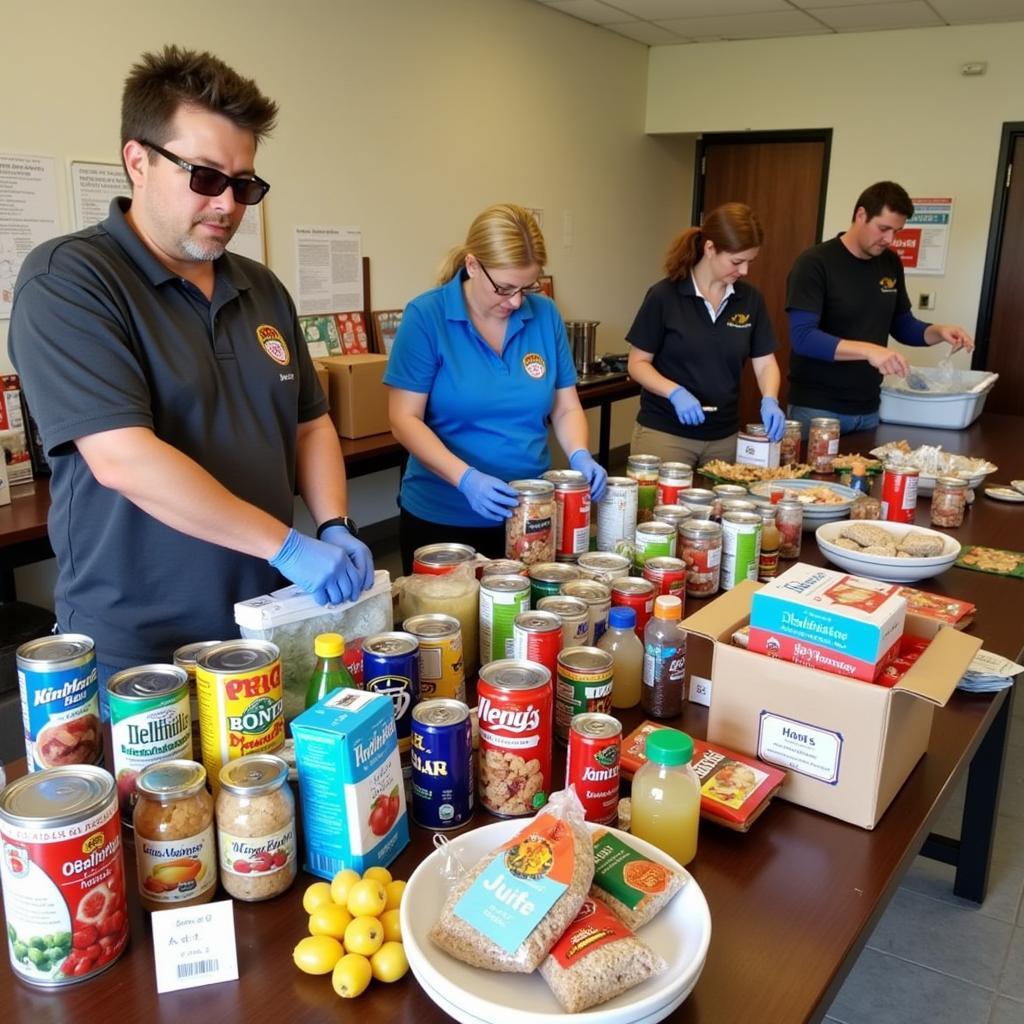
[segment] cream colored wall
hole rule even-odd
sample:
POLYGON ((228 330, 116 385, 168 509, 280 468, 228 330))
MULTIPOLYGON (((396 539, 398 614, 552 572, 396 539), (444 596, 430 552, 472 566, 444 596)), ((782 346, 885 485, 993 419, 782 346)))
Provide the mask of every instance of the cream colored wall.
MULTIPOLYGON (((915 313, 929 321, 958 323, 975 332, 1003 122, 1024 121, 1024 23, 989 25, 653 48, 650 60, 646 130, 657 134, 814 128, 833 128, 824 235, 829 237, 847 226, 856 197, 866 185, 883 178, 896 180, 917 196, 953 196, 955 203, 946 272, 942 277, 908 275, 908 289, 915 304, 920 290, 937 292, 936 311, 915 313), (981 77, 962 77, 961 64, 987 60, 989 72, 981 77)), ((936 361, 948 349, 941 346, 926 351, 902 349, 916 362, 936 361)))

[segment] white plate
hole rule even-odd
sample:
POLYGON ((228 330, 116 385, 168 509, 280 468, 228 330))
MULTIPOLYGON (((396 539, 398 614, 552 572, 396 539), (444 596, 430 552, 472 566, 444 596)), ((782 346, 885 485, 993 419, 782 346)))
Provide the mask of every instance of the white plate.
POLYGON ((988 497, 1013 503, 1024 502, 1024 493, 1021 489, 1016 487, 1016 484, 1024 484, 1022 481, 1015 481, 1013 486, 1009 487, 1005 486, 994 486, 986 487, 984 492, 988 497))
POLYGON ((862 493, 842 484, 806 479, 784 479, 754 483, 750 488, 751 494, 764 498, 770 498, 772 491, 781 487, 786 490, 801 491, 819 487, 827 488, 843 498, 842 502, 834 504, 814 504, 801 502, 803 509, 803 530, 811 530, 824 522, 847 518, 852 504, 862 493))
POLYGON ((944 533, 921 527, 878 520, 861 520, 866 523, 883 528, 898 542, 907 533, 912 531, 936 536, 942 539, 944 547, 941 555, 924 558, 899 558, 867 554, 836 546, 833 541, 838 538, 844 524, 832 523, 824 524, 817 529, 816 536, 819 548, 829 561, 848 572, 885 582, 910 583, 936 576, 951 566, 960 554, 961 544, 944 533))
MULTIPOLYGON (((443 851, 435 851, 419 865, 407 883, 400 911, 404 945, 411 970, 426 992, 441 1008, 465 1024, 563 1024, 567 1016, 539 973, 521 974, 494 972, 472 967, 452 957, 432 944, 427 935, 441 913, 448 887, 440 875, 443 851)), ((641 937, 670 964, 666 971, 616 998, 587 1011, 588 1024, 652 1024, 666 1016, 687 997, 700 975, 710 942, 711 924, 707 903, 696 881, 689 877, 686 885, 654 920, 640 931, 641 937)), ((457 836, 449 843, 467 869, 521 830, 527 822, 522 819, 494 823, 457 836)), ((638 838, 612 829, 608 830, 651 859, 683 871, 670 857, 638 838)))
POLYGON ((1010 486, 1019 492, 1024 494, 1024 480, 1014 480, 1010 482, 1010 486))

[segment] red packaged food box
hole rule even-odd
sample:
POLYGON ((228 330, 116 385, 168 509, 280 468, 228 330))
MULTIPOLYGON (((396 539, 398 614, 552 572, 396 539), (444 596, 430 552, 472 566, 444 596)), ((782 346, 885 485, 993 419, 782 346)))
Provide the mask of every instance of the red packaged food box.
POLYGON ((909 587, 901 587, 899 593, 907 601, 907 613, 930 618, 959 629, 967 625, 970 621, 976 609, 973 603, 923 591, 909 587))
MULTIPOLYGON (((693 737, 694 753, 691 763, 701 781, 701 816, 737 831, 745 832, 766 808, 771 798, 781 787, 787 775, 784 771, 752 757, 735 752, 722 746, 693 737)), ((620 774, 628 780, 647 761, 645 750, 648 733, 667 727, 646 720, 623 740, 620 758, 620 774)))
POLYGON ((885 667, 874 683, 890 688, 896 685, 928 646, 931 640, 904 634, 900 641, 898 656, 885 667))

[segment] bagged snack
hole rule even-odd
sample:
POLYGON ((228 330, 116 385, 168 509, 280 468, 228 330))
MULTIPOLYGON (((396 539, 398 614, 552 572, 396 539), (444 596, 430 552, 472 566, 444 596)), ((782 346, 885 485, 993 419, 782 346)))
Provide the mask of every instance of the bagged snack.
POLYGON ((586 899, 578 914, 540 965, 540 972, 563 1008, 570 1013, 576 1013, 607 1001, 665 970, 668 966, 664 959, 639 938, 600 900, 592 898, 586 899))
POLYGON ((430 931, 430 939, 443 950, 470 965, 498 971, 528 973, 535 970, 576 915, 585 900, 594 874, 594 854, 582 807, 573 789, 556 792, 541 812, 498 849, 485 856, 451 888, 438 921, 430 931))
POLYGON ((590 895, 603 901, 629 929, 635 930, 652 920, 686 883, 688 876, 685 872, 673 870, 658 862, 652 861, 618 836, 604 829, 593 832, 594 874, 590 895))

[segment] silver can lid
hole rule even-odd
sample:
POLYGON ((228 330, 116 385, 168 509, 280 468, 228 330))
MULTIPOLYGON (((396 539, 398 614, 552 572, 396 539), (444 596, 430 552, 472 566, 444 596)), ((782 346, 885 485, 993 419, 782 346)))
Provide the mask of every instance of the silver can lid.
POLYGON ((720 524, 706 520, 689 520, 680 526, 680 532, 683 537, 697 540, 710 538, 721 534, 721 528, 720 524))
POLYGON ((404 631, 420 638, 441 639, 454 636, 460 631, 461 625, 459 620, 453 616, 441 613, 423 613, 408 617, 402 624, 404 631))
POLYGON ((570 730, 588 738, 601 739, 621 735, 622 731, 622 723, 611 715, 595 712, 585 712, 573 716, 570 721, 570 730))
POLYGON ((612 594, 618 593, 637 596, 653 594, 655 587, 649 580, 637 577, 619 577, 611 582, 612 594))
POLYGON ((208 640, 188 643, 177 648, 172 655, 172 661, 177 666, 187 669, 195 667, 197 657, 203 650, 221 644, 222 640, 208 640))
POLYGON ((192 796, 205 788, 207 773, 205 767, 194 761, 183 759, 177 759, 154 763, 144 767, 136 778, 136 790, 161 802, 192 796))
POLYGON ((423 701, 414 706, 411 713, 413 721, 428 726, 443 727, 461 723, 469 718, 469 708, 465 703, 451 698, 438 698, 423 701))
POLYGON ((16 658, 21 667, 33 670, 55 670, 61 667, 70 667, 77 663, 83 662, 94 653, 94 642, 89 636, 78 634, 59 634, 46 636, 22 643, 16 650, 16 658))
POLYGON ((213 673, 236 673, 253 671, 270 666, 280 657, 279 648, 271 642, 252 639, 240 639, 227 641, 202 650, 196 657, 196 667, 213 673))
POLYGON ((87 819, 107 805, 114 797, 114 781, 111 775, 98 766, 83 764, 50 768, 13 779, 0 793, 0 819, 14 826, 41 828, 55 828, 87 819))
POLYGON ((427 565, 442 566, 456 565, 461 563, 473 561, 477 555, 475 549, 468 545, 457 543, 438 543, 420 547, 414 551, 413 560, 427 565))
POLYGON ((561 631, 561 617, 550 611, 532 610, 518 614, 514 620, 514 628, 531 633, 543 633, 561 631))
POLYGON ((579 599, 591 605, 606 604, 610 598, 610 588, 606 585, 595 580, 585 579, 579 579, 563 584, 561 594, 579 599))
POLYGON ((482 589, 493 592, 510 593, 518 593, 530 591, 530 579, 524 576, 512 574, 507 575, 485 576, 481 581, 482 589))
POLYGON ((588 615, 588 604, 580 598, 559 594, 542 598, 537 604, 538 610, 553 612, 561 618, 581 618, 588 615))
POLYGON ((542 479, 551 483, 556 491, 571 491, 589 489, 586 478, 583 473, 569 469, 549 470, 542 475, 542 479))
POLYGON ((500 659, 486 664, 480 669, 479 678, 487 684, 505 690, 530 690, 550 683, 551 673, 546 667, 528 660, 508 659, 500 659))
POLYGON ((285 760, 272 754, 251 754, 225 764, 219 772, 219 778, 222 789, 239 796, 259 796, 270 792, 287 782, 289 767, 285 760))
POLYGON ((389 631, 376 634, 365 638, 362 645, 363 651, 378 655, 406 654, 418 650, 419 642, 415 636, 410 633, 401 631, 389 631))
POLYGON ((574 565, 554 562, 536 563, 529 568, 529 579, 541 582, 561 583, 580 578, 580 569, 574 565))
POLYGON ((614 665, 614 660, 611 654, 603 649, 591 646, 578 646, 564 649, 558 654, 557 661, 559 666, 573 671, 600 673, 611 673, 614 665))
MULTIPOLYGON (((609 476, 606 483, 608 489, 621 488, 638 489, 638 483, 636 479, 631 477, 617 476, 609 476)), ((606 496, 603 500, 607 500, 607 490, 606 496)))
POLYGON ((119 671, 110 678, 108 684, 109 693, 124 699, 146 700, 176 692, 184 687, 188 682, 188 675, 184 668, 173 665, 152 664, 133 667, 119 671))

